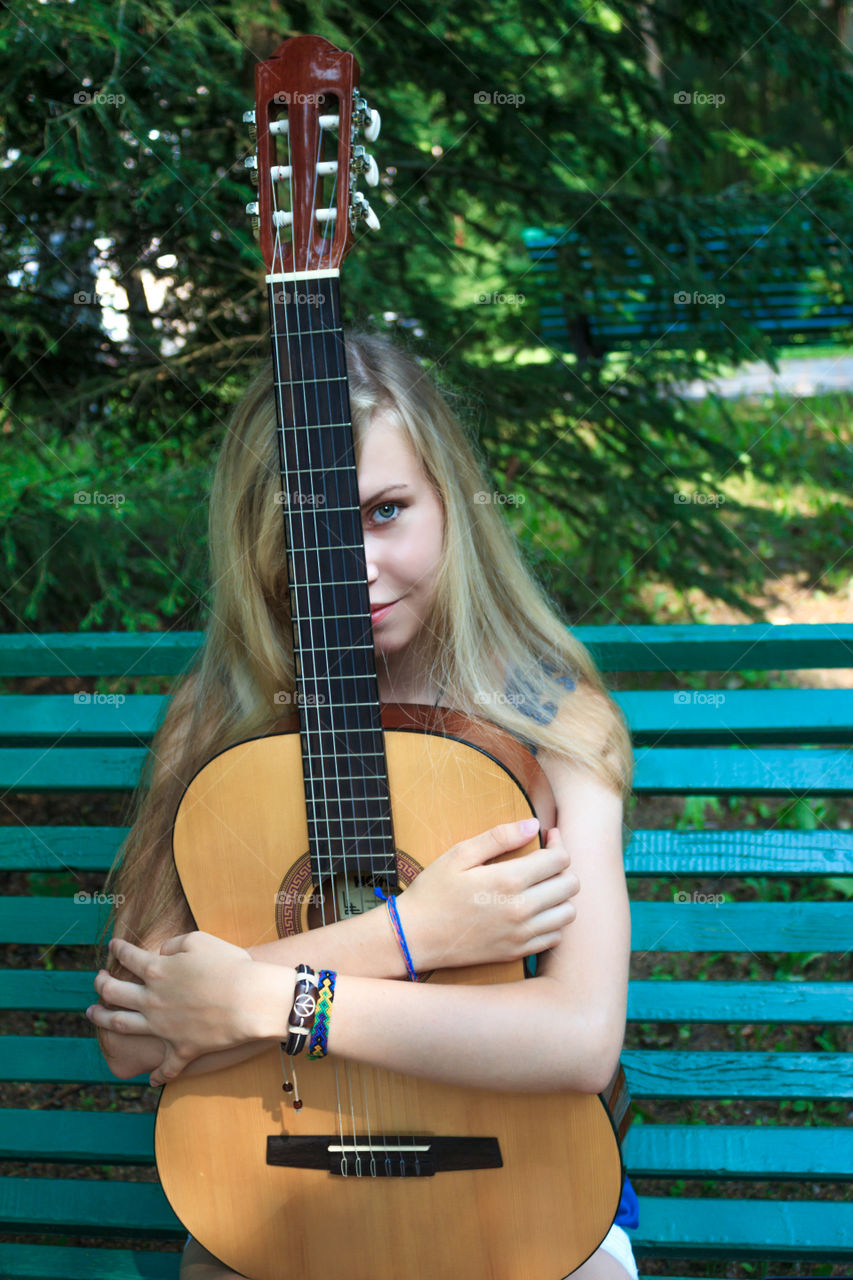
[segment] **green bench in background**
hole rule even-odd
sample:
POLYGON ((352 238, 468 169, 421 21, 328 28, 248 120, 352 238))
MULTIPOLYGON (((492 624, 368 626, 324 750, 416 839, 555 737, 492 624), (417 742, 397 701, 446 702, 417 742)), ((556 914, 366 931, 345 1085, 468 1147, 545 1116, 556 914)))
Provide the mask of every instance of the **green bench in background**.
MULTIPOLYGON (((737 297, 729 273, 733 264, 762 251, 765 234, 773 228, 760 224, 728 233, 710 228, 699 230, 697 245, 669 244, 664 258, 672 274, 668 285, 652 278, 633 239, 619 243, 619 266, 609 259, 603 269, 599 257, 577 230, 526 228, 521 237, 533 263, 528 274, 541 292, 538 332, 551 349, 575 352, 580 360, 614 350, 641 349, 660 343, 665 347, 680 347, 696 326, 696 315, 732 324, 734 316, 743 317, 780 347, 808 343, 849 346, 853 337, 853 300, 838 297, 838 283, 825 267, 810 269, 801 262, 801 251, 794 236, 788 239, 786 259, 777 253, 766 261, 748 297, 737 297), (694 296, 695 261, 701 264, 702 291, 694 296), (577 279, 587 282, 578 289, 577 279)), ((839 252, 838 240, 830 234, 821 239, 830 259, 839 252)))
MULTIPOLYGON (((778 878, 803 877, 813 884, 853 874, 853 830, 635 830, 626 853, 637 977, 631 984, 624 1065, 631 1093, 646 1122, 635 1121, 625 1142, 625 1164, 640 1194, 640 1228, 632 1233, 639 1263, 705 1259, 709 1274, 746 1259, 809 1263, 853 1259, 853 1204, 821 1197, 821 1185, 851 1179, 853 1140, 825 1105, 853 1094, 851 1055, 842 1051, 853 982, 775 977, 761 953, 824 955, 839 969, 853 937, 853 906, 828 889, 822 901, 711 901, 746 877, 769 900, 778 878), (737 981, 647 975, 651 954, 666 968, 667 953, 750 955, 752 973, 737 981), (720 1101, 716 1122, 662 1123, 653 1110, 680 1100, 720 1101), (643 1047, 648 1025, 706 1028, 701 1047, 643 1047), (732 1028, 777 1026, 771 1052, 730 1047, 732 1028), (814 1125, 789 1124, 780 1110, 790 1098, 821 1108, 814 1125), (672 881, 662 901, 643 900, 649 879, 672 881), (744 1194, 728 1199, 706 1183, 736 1179, 744 1194), (799 1037, 793 1050, 776 1047, 793 1033, 799 1037), (706 891, 688 889, 698 876, 706 891)), ((31 792, 66 812, 92 794, 131 789, 165 702, 160 696, 129 695, 124 702, 15 692, 13 678, 172 675, 187 668, 200 637, 189 634, 14 635, 0 639, 0 675, 7 691, 0 702, 0 783, 7 825, 0 829, 0 859, 9 884, 0 916, 2 942, 27 947, 0 976, 0 1002, 18 1020, 4 1040, 2 1086, 10 1103, 0 1114, 0 1146, 8 1175, 0 1181, 0 1224, 5 1236, 42 1236, 54 1242, 0 1244, 0 1276, 15 1280, 128 1280, 132 1277, 177 1277, 179 1257, 162 1249, 183 1234, 152 1174, 153 1115, 123 1113, 120 1092, 128 1086, 109 1075, 82 1011, 92 998, 92 971, 69 967, 75 954, 88 965, 105 908, 73 896, 26 896, 32 880, 43 893, 51 881, 20 873, 106 873, 123 834, 118 826, 63 825, 29 826, 14 817, 15 794, 24 813, 31 792), (38 1087, 65 1086, 73 1102, 57 1098, 35 1111, 38 1087), (66 1021, 59 1036, 48 1019, 81 1011, 79 1025, 66 1021), (87 1247, 92 1239, 136 1242, 136 1247, 87 1247)), ((827 797, 836 801, 853 794, 853 690, 741 689, 714 691, 619 691, 635 739, 637 795, 827 797)), ((636 673, 769 671, 853 666, 853 626, 754 626, 577 627, 605 670, 636 673)))

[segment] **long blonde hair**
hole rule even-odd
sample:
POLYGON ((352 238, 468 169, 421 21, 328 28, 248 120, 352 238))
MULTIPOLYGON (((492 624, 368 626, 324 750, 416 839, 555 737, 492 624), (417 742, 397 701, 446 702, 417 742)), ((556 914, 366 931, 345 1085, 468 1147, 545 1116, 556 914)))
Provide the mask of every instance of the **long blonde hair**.
MULTIPOLYGON (((458 711, 491 721, 544 750, 585 768, 625 798, 631 789, 632 752, 626 723, 586 648, 568 632, 566 621, 528 568, 491 492, 492 486, 475 441, 420 363, 384 336, 350 332, 346 345, 356 460, 373 413, 389 414, 411 443, 444 507, 444 544, 428 629, 438 640, 430 659, 430 678, 443 692, 442 702, 458 711), (569 676, 576 686, 570 693, 559 678, 569 676)), ((181 679, 153 741, 136 797, 132 826, 110 874, 107 888, 122 903, 110 923, 117 933, 143 945, 195 927, 171 857, 171 829, 181 796, 198 769, 224 747, 279 728, 281 703, 296 692, 280 489, 281 485, 271 368, 263 367, 236 408, 215 470, 209 506, 210 607, 204 643, 192 670, 181 679)))

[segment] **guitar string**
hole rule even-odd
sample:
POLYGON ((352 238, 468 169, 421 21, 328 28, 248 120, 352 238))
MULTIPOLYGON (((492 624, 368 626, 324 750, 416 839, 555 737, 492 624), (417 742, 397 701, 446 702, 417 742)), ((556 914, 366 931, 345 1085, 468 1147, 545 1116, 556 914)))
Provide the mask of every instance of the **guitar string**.
MULTIPOLYGON (((276 389, 279 412, 279 429, 282 433, 281 448, 282 467, 285 473, 287 503, 285 513, 285 520, 291 530, 294 524, 292 512, 290 474, 284 429, 287 416, 284 410, 279 352, 277 315, 275 301, 275 284, 272 288, 273 295, 271 311, 278 378, 276 389)), ((282 280, 282 311, 284 320, 290 391, 290 406, 294 429, 294 452, 298 463, 298 432, 296 428, 296 397, 293 392, 294 380, 290 359, 291 345, 287 304, 285 300, 287 282, 282 280)), ((285 275, 285 261, 280 228, 276 223, 277 201, 276 181, 269 174, 275 243, 272 274, 276 274, 275 269, 276 258, 280 263, 280 274, 285 275)), ((343 1126, 340 1083, 337 1060, 334 1060, 334 1072, 338 1117, 339 1135, 343 1146, 343 1126)), ((291 136, 289 128, 286 136, 289 165, 290 211, 294 210, 293 193, 293 158, 291 152, 291 136)), ((307 823, 314 826, 314 846, 319 852, 318 823, 316 808, 317 788, 311 785, 315 800, 314 813, 306 812, 307 823)), ((309 781, 313 784, 313 759, 309 750, 303 761, 309 781)), ((295 587, 292 593, 292 603, 296 606, 294 620, 297 634, 302 621, 299 611, 295 587)), ((295 260, 295 241, 293 221, 291 221, 291 243, 294 271, 299 268, 295 260)), ((307 722, 307 710, 303 702, 302 711, 303 722, 307 722)), ((289 536, 291 551, 293 550, 293 537, 289 536)), ((323 904, 323 923, 325 923, 325 908, 323 904)), ((303 546, 304 542, 304 524, 303 520, 303 546)), ((308 613, 310 618, 310 596, 308 613)), ((303 397, 305 392, 303 381, 303 397)))
MULTIPOLYGON (((370 884, 376 879, 377 870, 373 852, 371 810, 378 797, 368 791, 368 773, 363 766, 362 777, 364 839, 360 830, 356 843, 356 867, 359 884, 363 888, 364 876, 362 865, 363 845, 367 842, 366 852, 370 868, 370 884)), ((366 581, 366 565, 362 573, 360 563, 358 576, 347 573, 342 574, 347 594, 346 612, 352 617, 361 617, 365 622, 364 605, 368 589, 366 581)), ((370 1173, 371 1177, 376 1177, 376 1157, 374 1149, 370 1105, 367 1086, 368 1076, 375 1082, 376 1072, 362 1064, 357 1064, 355 1068, 361 1083, 370 1173)), ((364 685, 369 679, 368 664, 373 663, 374 696, 376 696, 375 655, 372 648, 372 629, 362 627, 364 642, 370 636, 371 650, 355 650, 355 665, 364 668, 358 675, 359 694, 363 693, 364 685)), ((364 706, 358 696, 355 701, 359 725, 357 737, 360 758, 365 761, 364 739, 366 735, 368 752, 376 743, 376 723, 364 728, 364 706)), ((351 423, 351 407, 349 399, 349 381, 337 384, 340 413, 335 421, 351 423)), ((363 546, 360 506, 357 497, 354 510, 350 508, 350 524, 353 547, 363 546)), ((332 336, 332 343, 337 345, 337 367, 346 370, 346 353, 341 330, 332 336)), ((355 467, 353 434, 350 426, 345 443, 348 452, 352 454, 352 485, 358 495, 358 482, 355 467)), ((334 175, 330 207, 336 207, 338 179, 342 175, 337 167, 334 175)), ((330 266, 336 225, 331 219, 327 224, 329 231, 329 254, 330 266)), ((360 1156, 356 1153, 356 1173, 361 1174, 360 1156)), ((379 1118, 384 1146, 385 1139, 381 1108, 379 1118)), ((339 137, 340 139, 341 104, 339 100, 338 107, 339 137)), ((374 776, 371 780, 374 794, 376 792, 378 779, 374 776)), ((334 315, 334 306, 332 319, 343 323, 342 314, 334 315)), ((340 639, 337 615, 335 619, 336 635, 340 639)), ((370 623, 368 604, 366 622, 370 623)), ((353 558, 359 559, 357 549, 353 558)), ((377 759, 372 753, 370 759, 377 759)))
MULTIPOLYGON (((355 1117, 355 1103, 353 1093, 353 1074, 357 1073, 361 1080, 365 1107, 365 1123, 367 1134, 371 1171, 375 1171, 375 1159, 373 1151, 369 1104, 366 1093, 363 1069, 360 1065, 346 1062, 345 1067, 346 1082, 349 1095, 355 1167, 356 1176, 362 1176, 361 1155, 356 1142, 358 1128, 355 1117)), ((344 523, 339 517, 344 506, 341 499, 338 462, 342 460, 336 457, 329 463, 328 453, 332 440, 330 431, 320 431, 320 446, 321 474, 324 480, 323 493, 328 498, 328 476, 334 481, 335 495, 334 509, 338 512, 338 528, 344 523)), ((346 389, 342 384, 338 384, 338 396, 334 397, 334 388, 331 381, 328 357, 329 344, 324 340, 320 345, 323 358, 324 382, 314 382, 315 389, 325 385, 328 389, 328 398, 327 407, 330 414, 333 410, 333 401, 337 399, 337 416, 334 420, 338 422, 351 421, 346 389)), ((310 225, 313 234, 317 200, 317 192, 319 181, 319 163, 323 152, 324 129, 320 122, 319 129, 317 154, 315 158, 315 166, 310 225)), ((341 789, 341 771, 338 758, 337 745, 337 734, 333 723, 330 729, 335 768, 335 780, 337 784, 339 814, 343 808, 341 789)), ((332 220, 327 220, 322 229, 322 237, 328 246, 329 260, 327 268, 331 271, 335 226, 332 220)), ((336 640, 340 641, 339 609, 338 602, 340 595, 337 589, 333 585, 331 594, 335 604, 332 614, 334 622, 336 640)), ((351 577, 347 572, 342 572, 342 580, 348 593, 347 600, 347 612, 352 612, 355 617, 360 610, 353 607, 350 597, 352 584, 351 577)), ((361 838, 354 838, 356 853, 356 869, 359 880, 362 875, 361 859, 362 855, 361 838)), ((369 811, 369 803, 366 776, 362 774, 362 801, 365 813, 369 811)), ((318 364, 314 347, 313 329, 309 322, 307 329, 310 339, 313 366, 316 372, 318 364)), ((334 208, 336 199, 338 174, 336 169, 333 180, 330 206, 334 208)), ((324 647, 328 654, 328 638, 326 634, 326 615, 322 615, 324 647)), ((344 899, 349 901, 349 889, 345 871, 344 876, 344 899)), ((330 300, 334 305, 333 280, 329 275, 330 300)), ((350 648, 351 660, 358 666, 357 651, 350 648)), ((317 542, 317 506, 314 510, 315 532, 315 546, 317 542)), ((342 342, 339 346, 339 354, 343 359, 342 367, 346 367, 342 342)), ((357 829, 360 824, 355 817, 355 806, 353 806, 353 827, 357 829)), ((300 319, 300 303, 295 300, 296 316, 300 319)), ((354 467, 351 467, 351 480, 357 485, 354 467)), ((337 893, 333 898, 334 910, 337 918, 337 893)), ((334 553, 330 550, 328 557, 330 563, 334 565, 334 553)), ((361 757, 361 738, 359 729, 358 746, 358 753, 361 757)), ((339 319, 331 306, 331 321, 339 319)), ((357 708, 360 691, 360 686, 356 691, 355 702, 357 708)), ((337 576, 333 568, 331 581, 335 582, 337 576)), ((310 321, 311 311, 309 303, 307 314, 310 321)), ((350 791, 355 780, 350 776, 350 791)), ((338 108, 338 119, 340 128, 340 102, 338 108)), ((337 645, 337 652, 342 653, 341 645, 337 645)), ((351 751, 346 760, 351 761, 352 757, 351 751)), ((321 252, 320 262, 321 270, 323 265, 321 252)), ((348 536, 344 536, 344 542, 348 543, 348 536)), ((303 329, 300 322, 299 329, 301 334, 303 329)), ((318 406, 317 418, 321 417, 318 406)), ((330 696, 330 707, 334 706, 330 696)), ((355 532, 348 535, 355 538, 355 532)), ((361 673, 356 671, 356 676, 360 677, 361 673)), ((331 695, 331 681, 328 688, 331 695)), ((342 1152, 342 1166, 345 1159, 342 1152)), ((352 511, 350 507, 350 516, 352 522, 352 511)), ((345 719, 347 712, 343 707, 345 719)), ((319 308, 315 307, 315 312, 319 312, 319 308)), ((356 798, 351 795, 351 802, 356 798)), ((346 866, 347 851, 344 861, 346 866)), ((332 545, 331 537, 328 545, 332 545)), ((342 840, 346 838, 342 832, 342 840)))
MULTIPOLYGON (((344 806, 341 786, 342 776, 338 755, 335 705, 332 696, 331 674, 328 670, 328 636, 326 630, 327 610, 322 609, 323 646, 326 656, 329 697, 328 734, 334 762, 334 779, 337 791, 337 814, 342 817, 344 806)), ((333 460, 331 472, 327 462, 327 435, 331 437, 331 428, 319 428, 319 446, 320 474, 324 498, 328 497, 329 476, 333 479, 335 491, 335 508, 338 528, 341 528, 342 507, 337 459, 333 460)), ((323 381, 314 381, 315 417, 320 420, 320 388, 327 387, 327 417, 331 416, 334 397, 327 356, 328 346, 325 337, 320 344, 323 363, 323 381)), ((309 240, 313 238, 317 204, 317 195, 319 184, 319 164, 323 154, 324 128, 318 111, 318 130, 317 153, 314 159, 314 179, 312 193, 309 240)), ((347 1060, 345 1064, 346 1083, 348 1091, 356 1176, 361 1176, 361 1157, 356 1142, 357 1130, 352 1076, 355 1069, 347 1060)), ((321 226, 321 242, 328 242, 329 261, 327 267, 331 271, 334 236, 334 223, 330 219, 321 226)), ((314 343, 314 332, 310 322, 312 305, 308 303, 307 282, 305 282, 305 303, 311 349, 312 366, 315 372, 319 372, 314 343)), ((349 851, 346 847, 346 834, 341 831, 341 844, 344 849, 343 866, 343 898, 345 903, 349 903, 349 888, 347 870, 347 860, 349 851)), ((329 551, 325 553, 330 567, 332 584, 337 580, 334 563, 333 539, 331 535, 331 523, 328 516, 325 523, 329 535, 327 539, 329 551)), ((339 591, 333 584, 330 592, 333 605, 333 615, 336 640, 340 640, 338 613, 339 591)), ((341 422, 349 419, 344 417, 344 388, 338 385, 339 404, 334 421, 341 422)), ((314 527, 314 546, 318 543, 318 503, 313 505, 314 527)), ((338 174, 335 170, 330 207, 335 207, 338 174)), ((355 803, 351 785, 350 792, 354 830, 358 827, 355 817, 355 803)), ((355 836, 354 841, 357 852, 357 870, 360 874, 360 840, 355 836)), ((297 297, 295 303, 297 322, 301 333, 300 304, 297 297)), ((334 892, 333 901, 336 919, 338 907, 338 895, 334 892)), ((327 276, 329 296, 332 297, 332 276, 327 276)), ((344 678, 339 678, 340 694, 344 694, 344 678)), ((346 1165, 346 1156, 342 1153, 342 1170, 346 1165)), ((356 664, 355 651, 350 649, 351 658, 356 664)), ((324 788, 329 779, 323 770, 324 788)), ((348 575, 343 571, 342 580, 347 582, 348 575)), ((319 277, 316 282, 316 288, 324 277, 319 277)), ((340 125, 340 103, 338 103, 338 116, 340 125)), ((339 656, 342 652, 339 646, 336 651, 339 656)), ((320 269, 323 264, 321 250, 320 269)), ((351 762, 351 752, 346 759, 351 762)), ((358 703, 358 691, 354 699, 358 703)), ((315 306, 315 315, 320 309, 315 306)), ((347 712, 342 707, 345 719, 347 712)), ((347 701, 342 695, 341 702, 347 701)), ((320 717, 318 704, 318 722, 320 717)), ((330 864, 332 856, 330 847, 330 864)))
MULTIPOLYGON (((356 870, 359 885, 363 886, 364 878, 362 862, 364 838, 368 843, 366 851, 370 866, 370 884, 376 878, 377 870, 373 852, 370 818, 371 806, 377 799, 377 795, 371 795, 367 787, 368 775, 364 767, 361 774, 363 814, 361 821, 353 821, 354 830, 364 826, 364 837, 360 829, 355 840, 356 870)), ((337 345, 335 368, 346 369, 346 357, 343 339, 339 332, 332 332, 331 343, 321 343, 324 359, 324 371, 329 389, 329 411, 332 412, 332 400, 338 399, 336 423, 351 423, 351 409, 348 392, 348 383, 337 382, 338 396, 333 396, 333 384, 328 380, 329 370, 327 355, 333 343, 337 345)), ((371 1176, 376 1176, 376 1161, 367 1086, 368 1071, 375 1082, 376 1073, 363 1065, 357 1064, 353 1067, 361 1083, 369 1163, 371 1176)), ((376 725, 364 729, 364 706, 359 704, 365 680, 369 678, 369 671, 357 671, 356 721, 359 726, 355 734, 360 759, 365 759, 364 740, 365 734, 369 745, 375 743, 376 725)), ((367 575, 359 573, 359 582, 355 582, 352 573, 342 572, 341 576, 346 594, 346 614, 353 618, 364 614, 363 601, 359 599, 358 585, 367 575)), ((336 503, 339 527, 345 523, 339 518, 343 505, 340 501, 337 464, 342 460, 336 456, 332 462, 332 470, 329 474, 327 452, 333 440, 330 433, 328 445, 322 445, 321 454, 325 475, 331 474, 335 481, 336 503)), ((346 544, 352 536, 354 549, 362 535, 359 504, 356 500, 355 509, 349 508, 350 522, 350 534, 343 537, 346 544)), ((356 1144, 357 1128, 354 1115, 355 1107, 351 1092, 350 1096, 352 1117, 356 1175, 361 1176, 361 1157, 356 1144)), ((329 265, 331 269, 336 223, 330 218, 324 225, 328 247, 329 265)), ((336 321, 342 323, 342 315, 335 313, 333 283, 330 276, 330 307, 326 318, 331 321, 329 328, 334 330, 336 321)), ((355 669, 368 666, 367 650, 351 650, 355 669)), ((335 168, 329 207, 335 209, 340 169, 335 168)), ((341 641, 337 604, 333 613, 336 641, 341 641)), ((345 443, 345 455, 352 453, 353 440, 351 428, 345 443)), ((357 494, 357 480, 353 456, 351 464, 351 478, 357 494)), ((319 170, 315 169, 313 203, 315 207, 319 170)), ((322 154, 323 125, 321 125, 317 160, 322 154)), ((338 107, 339 137, 340 135, 341 105, 339 100, 338 107)), ((336 588, 332 590, 337 602, 340 596, 336 588)), ((352 1080, 348 1071, 347 1084, 352 1089, 352 1080)), ((384 1146, 386 1139, 379 1111, 384 1146)), ((378 780, 374 775, 372 779, 374 792, 378 780)), ((375 682, 375 655, 371 655, 374 665, 374 686, 375 682)), ((343 652, 338 644, 337 652, 343 652)), ((344 553, 344 559, 351 558, 344 553)))

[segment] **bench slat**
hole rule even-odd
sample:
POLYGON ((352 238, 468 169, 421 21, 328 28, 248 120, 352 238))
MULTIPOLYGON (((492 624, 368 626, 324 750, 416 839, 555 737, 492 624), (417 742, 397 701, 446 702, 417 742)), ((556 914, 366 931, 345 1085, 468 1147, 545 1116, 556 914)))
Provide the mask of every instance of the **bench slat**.
MULTIPOLYGON (((853 795, 853 751, 841 749, 727 748, 699 747, 691 748, 638 748, 633 789, 639 793, 716 795, 720 794, 853 795)), ((143 748, 105 747, 0 748, 0 786, 5 790, 32 791, 128 790, 136 787, 146 753, 143 748)))
MULTIPOLYGON (((847 951, 853 931, 853 904, 845 902, 831 903, 716 903, 690 900, 667 903, 632 902, 630 906, 634 951, 727 951, 847 951)), ((19 896, 0 899, 0 942, 54 946, 90 945, 96 943, 108 918, 109 906, 106 902, 88 902, 56 897, 35 898, 19 896)))
MULTIPOLYGON (((853 743, 853 690, 837 689, 762 690, 614 691, 614 697, 626 714, 635 744, 688 745, 743 743, 853 743)), ((89 693, 73 695, 9 695, 0 697, 0 746, 86 745, 137 746, 150 741, 167 709, 167 695, 110 695, 89 693)))
POLYGON ((159 1184, 149 1182, 24 1178, 0 1178, 0 1224, 22 1233, 42 1228, 91 1235, 127 1234, 130 1223, 135 1237, 186 1237, 186 1232, 171 1208, 159 1184))
POLYGON ((631 1177, 742 1178, 853 1181, 853 1131, 824 1127, 765 1126, 669 1125, 634 1123, 628 1131, 623 1148, 624 1163, 631 1177))
POLYGON ((853 1056, 839 1053, 783 1053, 699 1051, 668 1051, 625 1049, 621 1056, 630 1093, 634 1098, 841 1098, 853 1096, 853 1056))
MULTIPOLYGON (((853 1181, 853 1130, 783 1126, 728 1126, 635 1124, 629 1130, 623 1150, 625 1164, 632 1177, 709 1177, 853 1181)), ((154 1164, 154 1115, 18 1110, 0 1111, 0 1158, 79 1163, 154 1164)))
MULTIPOLYGON (((839 1258, 853 1256, 853 1204, 799 1201, 783 1203, 753 1200, 690 1199, 641 1196, 640 1201, 640 1227, 630 1233, 636 1253, 660 1256, 749 1258, 798 1256, 839 1258)), ((21 1231, 38 1227, 87 1234, 118 1234, 127 1231, 127 1223, 133 1222, 136 1235, 179 1237, 185 1233, 157 1184, 114 1181, 0 1178, 0 1223, 21 1231)))
MULTIPOLYGON (((740 1023, 845 1024, 850 1022, 853 1008, 853 984, 789 981, 772 982, 711 980, 706 981, 654 980, 633 980, 628 989, 628 1021, 705 1022, 740 1023)), ((94 971, 9 970, 0 974, 0 1008, 33 1011, 82 1011, 93 999, 94 971)))
MULTIPOLYGON (((853 831, 813 830, 726 830, 676 831, 639 828, 633 832, 624 857, 628 876, 655 875, 713 875, 734 874, 791 876, 796 875, 834 876, 853 875, 853 831)), ((0 870, 32 870, 49 871, 82 870, 107 872, 128 832, 126 827, 19 826, 0 827, 0 870)))
POLYGON ((677 832, 669 830, 637 829, 633 833, 625 853, 625 865, 628 876, 678 876, 763 875, 798 876, 802 875, 833 876, 853 875, 853 831, 821 830, 705 830, 677 832))
POLYGON ((0 1111, 0 1158, 56 1162, 81 1163, 154 1164, 154 1116, 150 1114, 20 1110, 9 1108, 0 1111))
MULTIPOLYGON (((699 981, 659 980, 631 980, 628 994, 628 1021, 724 1023, 846 1024, 853 1020, 853 983, 783 981, 775 982, 714 980, 699 981)), ((33 1003, 19 1007, 39 1007, 33 1003)))
MULTIPOLYGON (((656 980, 632 980, 628 994, 628 1021, 644 1021, 730 1023, 846 1024, 851 1021, 853 1006, 853 984, 789 981, 772 982, 711 980, 704 981, 656 980)), ((0 974, 0 1008, 30 1011, 83 1011, 94 998, 93 982, 96 971, 8 970, 0 974)))
POLYGON ((853 1257, 853 1204, 800 1201, 780 1202, 756 1200, 703 1199, 639 1196, 639 1228, 628 1232, 637 1255, 660 1257, 697 1258, 719 1257, 730 1261, 737 1258, 839 1259, 853 1257))
POLYGON ((100 1249, 14 1244, 0 1244, 0 1274, 7 1280, 92 1280, 178 1280, 181 1254, 117 1249, 100 1249))
MULTIPOLYGON (((716 1052, 637 1050, 623 1050, 622 1058, 631 1095, 639 1097, 767 1097, 840 1098, 853 1096, 853 1055, 823 1052, 807 1053, 716 1052)), ((0 1058, 0 1080, 44 1082, 118 1083, 103 1059, 94 1038, 38 1036, 5 1036, 0 1041, 4 1052, 0 1058)), ((132 1083, 147 1084, 147 1075, 134 1076, 132 1083)))
MULTIPOLYGON (((781 670, 853 666, 853 623, 779 625, 770 623, 722 625, 692 624, 577 626, 571 633, 592 649, 600 667, 608 671, 781 670)), ((173 632, 16 634, 0 636, 0 676, 172 675, 186 670, 197 655, 203 640, 203 632, 173 632)))

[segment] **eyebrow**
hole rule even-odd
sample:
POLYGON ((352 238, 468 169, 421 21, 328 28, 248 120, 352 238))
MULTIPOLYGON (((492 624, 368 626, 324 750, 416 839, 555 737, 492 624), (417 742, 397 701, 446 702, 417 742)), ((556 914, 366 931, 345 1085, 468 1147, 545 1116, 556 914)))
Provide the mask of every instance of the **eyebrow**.
POLYGON ((376 493, 370 498, 361 504, 362 509, 371 505, 379 498, 388 493, 396 491, 406 490, 410 487, 404 483, 397 483, 385 487, 376 493))

